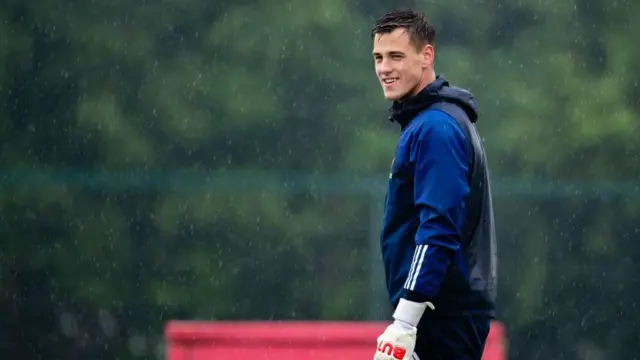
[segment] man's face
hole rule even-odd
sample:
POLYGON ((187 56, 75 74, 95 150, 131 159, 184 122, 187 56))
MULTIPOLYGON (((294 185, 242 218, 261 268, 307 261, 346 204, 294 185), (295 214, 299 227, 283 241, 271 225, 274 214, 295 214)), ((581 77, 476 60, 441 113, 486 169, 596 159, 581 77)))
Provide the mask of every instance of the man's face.
POLYGON ((416 95, 421 89, 417 88, 426 73, 425 71, 432 65, 433 53, 433 49, 429 44, 422 49, 417 49, 415 45, 411 42, 409 34, 403 28, 399 28, 389 33, 380 34, 376 34, 374 38, 373 53, 376 74, 382 86, 385 98, 392 101, 400 99, 408 95, 416 95))

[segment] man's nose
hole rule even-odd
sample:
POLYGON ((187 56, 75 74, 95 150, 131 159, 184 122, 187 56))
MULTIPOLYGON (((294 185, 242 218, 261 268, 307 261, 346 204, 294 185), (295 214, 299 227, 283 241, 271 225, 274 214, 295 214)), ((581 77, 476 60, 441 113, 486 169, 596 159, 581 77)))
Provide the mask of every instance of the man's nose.
POLYGON ((388 73, 392 71, 392 67, 390 61, 386 59, 382 59, 378 65, 378 69, 380 73, 388 73))

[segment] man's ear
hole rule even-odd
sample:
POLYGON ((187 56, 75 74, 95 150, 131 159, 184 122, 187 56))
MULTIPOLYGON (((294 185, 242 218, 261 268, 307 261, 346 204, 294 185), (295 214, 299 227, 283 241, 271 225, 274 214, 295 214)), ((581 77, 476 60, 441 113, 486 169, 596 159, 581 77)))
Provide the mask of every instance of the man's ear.
POLYGON ((423 68, 429 68, 433 67, 434 59, 434 49, 432 45, 428 44, 423 47, 423 48, 421 53, 423 62, 422 63, 423 68))

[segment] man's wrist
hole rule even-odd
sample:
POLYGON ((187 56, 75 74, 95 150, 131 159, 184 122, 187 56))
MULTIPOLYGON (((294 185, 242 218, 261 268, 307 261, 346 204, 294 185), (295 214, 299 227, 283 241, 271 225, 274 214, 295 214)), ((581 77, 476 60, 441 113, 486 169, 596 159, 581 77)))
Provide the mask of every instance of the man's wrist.
POLYGON ((397 306, 393 315, 393 318, 398 321, 402 322, 414 327, 418 327, 417 326, 424 313, 427 309, 435 310, 434 305, 430 302, 416 302, 401 298, 397 306))

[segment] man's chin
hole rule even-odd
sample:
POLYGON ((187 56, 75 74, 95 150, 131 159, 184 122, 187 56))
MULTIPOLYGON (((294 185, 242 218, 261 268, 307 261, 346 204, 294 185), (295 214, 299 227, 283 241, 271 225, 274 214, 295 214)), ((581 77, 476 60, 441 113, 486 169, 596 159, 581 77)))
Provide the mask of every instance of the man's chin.
POLYGON ((400 92, 395 92, 392 91, 388 92, 384 92, 384 97, 389 101, 394 101, 399 100, 403 98, 405 94, 400 92))

